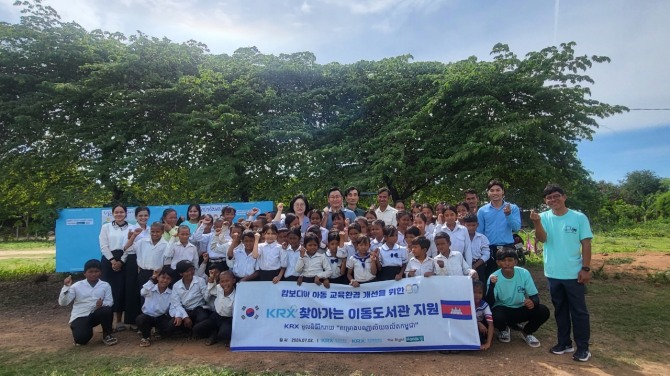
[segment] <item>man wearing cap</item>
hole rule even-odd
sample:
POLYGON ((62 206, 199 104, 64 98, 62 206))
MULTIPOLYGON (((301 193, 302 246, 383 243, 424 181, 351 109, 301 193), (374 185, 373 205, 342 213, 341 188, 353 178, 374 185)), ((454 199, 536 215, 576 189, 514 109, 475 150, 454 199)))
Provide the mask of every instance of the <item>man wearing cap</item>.
POLYGON ((589 349, 590 331, 589 313, 585 302, 585 284, 590 281, 591 241, 593 236, 588 219, 584 214, 568 209, 565 203, 567 197, 563 189, 558 184, 548 184, 543 192, 544 202, 551 209, 540 214, 532 210, 530 217, 533 222, 537 240, 544 243, 543 259, 544 263, 544 273, 547 278, 553 305, 555 309, 558 342, 550 351, 558 355, 574 352, 573 360, 587 362, 591 356, 589 349), (577 348, 572 348, 571 327, 577 348))

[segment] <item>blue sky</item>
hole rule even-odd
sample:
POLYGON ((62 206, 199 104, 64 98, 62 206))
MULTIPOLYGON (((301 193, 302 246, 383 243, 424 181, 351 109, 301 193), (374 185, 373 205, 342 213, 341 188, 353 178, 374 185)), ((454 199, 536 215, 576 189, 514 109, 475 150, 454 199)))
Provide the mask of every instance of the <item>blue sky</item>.
MULTIPOLYGON (((502 41, 519 55, 563 42, 576 41, 578 54, 610 56, 612 63, 595 65, 588 73, 596 82, 592 89, 593 98, 603 102, 637 108, 670 108, 670 71, 665 67, 670 58, 670 24, 667 20, 670 13, 670 1, 660 0, 633 1, 627 0, 375 0, 155 0, 43 0, 43 4, 53 6, 65 21, 75 21, 89 30, 120 31, 129 36, 139 30, 152 36, 165 37, 177 42, 194 39, 208 45, 213 54, 231 53, 240 47, 256 46, 264 53, 314 52, 320 64, 335 61, 346 63, 410 54, 417 60, 451 62, 474 56, 486 61, 493 45, 502 41)), ((670 177, 668 158, 670 150, 664 143, 670 137, 670 111, 633 111, 602 120, 593 141, 580 142, 579 157, 596 180, 619 181, 630 170, 649 169, 664 177, 670 177)), ((12 0, 1 0, 0 5, 0 21, 17 23, 20 15, 12 0)))

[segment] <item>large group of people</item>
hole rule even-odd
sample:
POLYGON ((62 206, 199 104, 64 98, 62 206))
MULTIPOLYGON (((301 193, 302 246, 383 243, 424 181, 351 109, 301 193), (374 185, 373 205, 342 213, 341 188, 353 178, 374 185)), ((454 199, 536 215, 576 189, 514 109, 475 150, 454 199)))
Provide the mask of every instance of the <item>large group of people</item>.
MULTIPOLYGON (((223 208, 220 216, 203 215, 199 205, 191 204, 182 219, 174 209, 165 209, 159 222, 149 223, 150 208, 135 208, 136 226, 126 222, 127 208, 119 203, 112 208, 113 221, 102 226, 99 238, 102 260, 89 260, 84 267, 84 280, 73 283, 71 276, 65 280, 59 299, 61 306, 74 302, 70 322, 75 344, 82 345, 91 341, 93 326, 102 325, 104 343, 111 346, 118 341, 113 333, 130 329, 140 333, 140 346, 150 346, 152 339, 182 331, 211 345, 219 341, 229 343, 232 332, 232 313, 236 284, 251 281, 310 283, 329 288, 331 284, 349 285, 353 288, 377 281, 438 275, 460 275, 471 277, 482 350, 490 349, 495 332, 500 342, 511 342, 511 329, 519 330, 524 341, 531 347, 540 347, 540 341, 533 335, 550 316, 549 309, 540 302, 538 292, 530 272, 518 266, 513 236, 521 228, 521 214, 517 206, 505 200, 505 188, 502 182, 491 179, 486 188, 488 203, 480 207, 477 190, 466 190, 463 201, 453 204, 442 202, 436 204, 393 202, 389 188, 380 188, 377 193, 377 204, 368 209, 358 207, 360 191, 353 186, 344 190, 334 187, 327 192, 328 205, 320 210, 312 208, 304 195, 297 194, 286 207, 280 202, 276 211, 265 213, 253 208, 235 222, 236 210, 229 206, 223 208)), ((559 185, 549 184, 543 192, 544 201, 551 209, 540 214, 531 211, 530 215, 538 240, 544 243, 543 258, 558 329, 558 342, 549 350, 555 354, 573 353, 574 360, 589 360, 589 316, 584 297, 584 284, 590 280, 590 240, 592 236, 588 220, 583 214, 566 208, 566 193, 559 185), (572 345, 571 328, 577 348, 572 345)))

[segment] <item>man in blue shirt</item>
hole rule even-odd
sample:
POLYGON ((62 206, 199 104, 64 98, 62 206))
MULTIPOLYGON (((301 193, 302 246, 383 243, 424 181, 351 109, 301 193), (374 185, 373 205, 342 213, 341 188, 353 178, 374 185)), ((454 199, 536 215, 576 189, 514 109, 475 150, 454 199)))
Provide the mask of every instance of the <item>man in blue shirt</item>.
MULTIPOLYGON (((487 192, 490 202, 482 206, 477 212, 479 227, 478 225, 477 232, 482 233, 488 238, 490 246, 490 255, 495 255, 498 250, 505 246, 514 247, 513 233, 519 230, 521 226, 521 218, 519 208, 514 204, 509 203, 504 200, 505 189, 503 183, 496 179, 489 181, 487 188, 487 192)), ((494 257, 491 257, 487 263, 486 274, 485 279, 498 268, 494 257)))
POLYGON ((567 197, 560 185, 548 184, 543 193, 545 202, 550 209, 540 214, 532 211, 530 217, 534 224, 537 240, 544 243, 543 261, 545 274, 547 278, 555 314, 558 342, 550 351, 555 354, 574 353, 573 360, 587 362, 591 356, 589 349, 590 330, 589 315, 585 300, 585 285, 591 278, 590 270, 592 233, 588 219, 584 214, 568 209, 565 203, 567 197), (577 349, 573 349, 570 334, 572 328, 577 349))

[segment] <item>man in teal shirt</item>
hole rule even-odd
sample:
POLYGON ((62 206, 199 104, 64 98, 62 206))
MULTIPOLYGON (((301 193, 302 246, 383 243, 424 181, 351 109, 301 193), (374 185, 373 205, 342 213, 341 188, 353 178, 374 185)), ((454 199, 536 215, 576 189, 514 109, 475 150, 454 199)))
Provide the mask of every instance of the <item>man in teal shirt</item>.
POLYGON ((530 217, 534 224, 537 240, 544 243, 543 257, 545 274, 547 278, 553 305, 555 309, 558 342, 550 351, 555 354, 574 353, 573 360, 587 362, 591 356, 589 349, 590 330, 589 315, 585 300, 585 285, 591 278, 590 270, 592 233, 588 219, 584 214, 567 208, 565 203, 567 196, 558 184, 548 184, 543 193, 545 202, 550 209, 540 214, 532 211, 530 217), (573 349, 570 334, 572 328, 577 349, 573 349))

